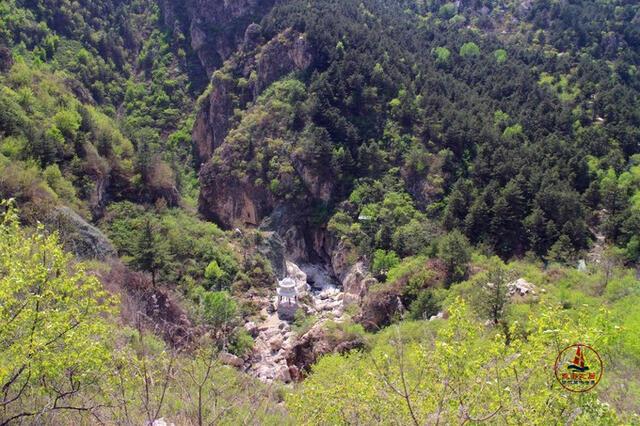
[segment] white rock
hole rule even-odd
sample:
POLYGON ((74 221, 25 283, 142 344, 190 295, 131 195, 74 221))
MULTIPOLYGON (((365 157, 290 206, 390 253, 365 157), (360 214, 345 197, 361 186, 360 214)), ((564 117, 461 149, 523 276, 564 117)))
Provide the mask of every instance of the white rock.
POLYGON ((270 348, 275 351, 275 350, 279 350, 282 348, 283 344, 283 337, 280 335, 278 335, 269 341, 270 348))
POLYGON ((437 319, 442 319, 444 317, 444 313, 441 311, 436 315, 434 315, 429 318, 429 322, 430 321, 437 319))
POLYGON ((244 361, 240 358, 230 353, 224 351, 219 354, 219 358, 220 360, 223 364, 233 366, 239 368, 243 366, 244 365, 244 361))
POLYGON ((515 281, 508 284, 508 291, 510 296, 518 295, 523 296, 530 294, 536 294, 536 288, 534 284, 527 282, 524 278, 520 278, 515 281))
POLYGON ((168 423, 163 419, 165 418, 159 418, 150 423, 151 422, 147 421, 145 423, 146 426, 175 426, 175 424, 173 423, 168 423))
POLYGON ((291 381, 291 378, 288 366, 284 365, 280 365, 277 369, 274 376, 276 380, 278 380, 286 383, 291 381))

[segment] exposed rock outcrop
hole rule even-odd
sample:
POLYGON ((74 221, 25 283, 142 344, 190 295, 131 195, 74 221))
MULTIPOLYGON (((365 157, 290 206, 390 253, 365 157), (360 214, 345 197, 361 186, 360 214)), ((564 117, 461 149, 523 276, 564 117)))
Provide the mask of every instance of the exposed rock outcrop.
POLYGON ((408 305, 413 299, 406 290, 408 284, 414 278, 420 279, 412 284, 412 293, 421 289, 426 289, 442 284, 446 277, 446 267, 442 262, 436 259, 428 259, 421 268, 416 269, 392 282, 386 284, 381 288, 367 292, 361 300, 361 306, 360 313, 356 319, 368 331, 376 331, 390 324, 394 321, 400 319, 405 312, 408 305), (415 287, 416 282, 421 282, 421 287, 415 287))
POLYGON ((303 70, 310 66, 313 59, 310 48, 305 35, 293 30, 288 29, 271 40, 262 47, 256 57, 256 66, 257 78, 253 93, 255 98, 270 84, 282 77, 295 70, 303 70))
POLYGON ((523 278, 520 278, 512 282, 507 285, 508 291, 509 296, 514 297, 518 296, 523 297, 536 295, 536 290, 537 290, 535 285, 527 281, 523 278))
POLYGON ((230 353, 224 351, 219 354, 218 358, 222 364, 229 365, 237 368, 241 368, 244 364, 244 360, 243 360, 239 357, 230 353))
POLYGON ((280 279, 284 278, 287 274, 288 270, 288 265, 285 259, 285 249, 283 241, 277 233, 271 231, 263 233, 257 247, 258 252, 264 256, 270 263, 277 278, 280 279))
POLYGON ((361 338, 349 335, 341 332, 337 329, 330 333, 326 330, 326 322, 318 322, 306 333, 298 339, 295 342, 287 354, 287 362, 290 367, 290 371, 294 372, 292 380, 300 380, 305 372, 308 372, 310 366, 317 362, 321 356, 330 353, 343 353, 355 349, 360 349, 364 347, 365 343, 361 338))
POLYGON ((209 76, 217 68, 235 51, 241 46, 246 38, 245 33, 251 24, 259 22, 265 14, 269 12, 276 0, 227 0, 223 1, 203 0, 186 0, 182 2, 175 2, 168 0, 161 0, 160 4, 164 17, 165 25, 170 28, 181 26, 181 33, 186 33, 190 41, 190 46, 197 56, 202 66, 209 76))
MULTIPOLYGON (((211 92, 202 104, 194 124, 193 137, 199 159, 207 162, 200 169, 201 191, 199 201, 199 209, 202 214, 226 227, 247 224, 256 226, 277 207, 278 201, 272 191, 261 183, 262 176, 254 175, 251 171, 241 174, 228 171, 228 165, 240 160, 245 154, 236 152, 238 148, 233 143, 226 144, 225 139, 236 122, 233 115, 235 110, 244 108, 249 102, 255 100, 262 90, 276 80, 293 71, 306 69, 312 62, 311 49, 303 34, 290 30, 286 30, 250 54, 239 53, 229 60, 222 69, 213 74, 211 92), (215 150, 216 156, 210 160, 215 150)), ((298 232, 300 228, 291 227, 290 232, 296 233, 290 239, 281 229, 277 229, 279 234, 292 241, 305 241, 298 232)), ((252 141, 252 150, 259 149, 261 141, 252 141)), ((319 189, 310 193, 310 200, 314 197, 313 192, 323 195, 319 189)), ((326 184, 323 197, 328 197, 326 184)))
POLYGON ((47 219, 47 226, 58 231, 62 242, 67 250, 71 251, 78 257, 82 259, 94 259, 103 260, 110 257, 116 256, 116 251, 114 247, 107 237, 97 228, 89 223, 70 208, 65 206, 54 209, 47 219))
POLYGON ((377 281, 368 271, 363 262, 359 261, 350 268, 342 282, 344 293, 344 302, 346 305, 353 304, 360 304, 364 298, 368 293, 369 288, 373 285, 377 283, 377 281))
POLYGON ((358 322, 362 324, 366 331, 377 331, 390 324, 395 320, 399 319, 405 309, 401 300, 401 292, 398 286, 390 286, 377 292, 368 294, 364 300, 361 309, 361 313, 358 318, 358 322))
MULTIPOLYGON (((250 102, 255 100, 263 90, 275 81, 294 71, 304 70, 311 65, 313 57, 311 47, 303 34, 290 29, 278 35, 264 45, 253 49, 250 53, 242 51, 230 58, 219 71, 213 73, 211 80, 211 91, 200 106, 193 129, 193 137, 199 161, 204 163, 209 159, 214 151, 221 145, 235 121, 233 119, 234 109, 243 108, 250 102), (239 79, 243 79, 244 83, 238 85, 239 79)), ((258 32, 258 26, 253 26, 247 29, 245 49, 259 44, 259 36, 253 33, 258 32)))
MULTIPOLYGON (((254 349, 246 364, 247 371, 266 382, 277 381, 287 382, 300 379, 302 372, 315 360, 305 355, 310 351, 318 356, 326 351, 339 350, 343 351, 359 345, 342 344, 346 341, 356 340, 339 331, 320 339, 309 336, 300 336, 293 331, 289 320, 284 319, 276 312, 274 299, 263 298, 254 302, 263 307, 261 312, 262 322, 245 326, 255 339, 254 349), (291 356, 293 346, 298 346, 301 356, 291 356), (300 362, 295 365, 290 363, 290 359, 296 359, 300 362), (314 349, 315 342, 319 344, 318 348, 314 349)), ((322 265, 305 264, 299 266, 291 262, 287 262, 287 275, 295 281, 298 298, 299 310, 317 318, 319 323, 324 323, 328 318, 338 322, 344 320, 344 309, 341 290, 322 265), (311 288, 307 281, 314 284, 311 288)))
POLYGON ((287 261, 286 266, 287 276, 292 278, 296 284, 296 290, 299 297, 303 297, 308 294, 309 290, 309 286, 307 278, 307 274, 297 265, 293 262, 287 261))
POLYGON ((221 176, 215 168, 209 164, 201 169, 200 175, 201 189, 199 197, 199 210, 206 218, 211 219, 225 227, 230 228, 235 225, 248 225, 257 226, 263 218, 271 212, 275 203, 273 196, 265 187, 258 187, 251 183, 248 176, 240 179, 230 176, 221 176))

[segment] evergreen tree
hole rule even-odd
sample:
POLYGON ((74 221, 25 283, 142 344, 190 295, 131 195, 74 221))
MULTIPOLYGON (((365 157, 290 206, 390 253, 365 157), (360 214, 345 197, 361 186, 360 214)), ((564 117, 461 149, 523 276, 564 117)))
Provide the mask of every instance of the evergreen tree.
POLYGON ((447 282, 449 285, 460 281, 466 278, 468 269, 468 264, 471 258, 471 254, 468 240, 460 231, 454 230, 442 238, 439 247, 439 257, 445 262, 447 273, 447 282))
POLYGON ((135 247, 133 263, 135 267, 141 270, 146 271, 151 273, 153 286, 157 285, 156 284, 158 272, 165 266, 169 259, 168 248, 159 231, 157 226, 150 217, 146 216, 143 220, 143 224, 135 247))
POLYGON ((449 230, 457 228, 462 229, 465 218, 467 215, 469 207, 472 201, 472 187, 469 181, 464 179, 459 179, 455 184, 448 198, 443 220, 443 225, 449 230))
POLYGON ((497 198, 492 210, 491 232, 497 252, 502 256, 510 257, 523 251, 526 242, 525 235, 522 223, 526 210, 525 200, 521 190, 513 179, 505 187, 497 198))

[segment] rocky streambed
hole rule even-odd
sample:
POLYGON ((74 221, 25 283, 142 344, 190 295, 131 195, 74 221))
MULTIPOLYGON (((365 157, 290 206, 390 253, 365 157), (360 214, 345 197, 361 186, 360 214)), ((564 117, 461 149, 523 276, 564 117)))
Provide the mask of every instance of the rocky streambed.
POLYGON ((295 280, 299 303, 299 309, 306 315, 315 319, 315 325, 303 335, 295 331, 293 323, 280 318, 277 311, 276 296, 271 299, 261 311, 262 322, 256 323, 246 323, 245 328, 256 337, 253 352, 245 364, 246 371, 265 382, 280 381, 286 383, 300 378, 299 368, 291 360, 296 358, 296 354, 300 352, 297 346, 307 344, 310 338, 309 334, 317 333, 322 323, 330 319, 337 322, 344 321, 343 289, 341 285, 334 280, 329 272, 324 266, 315 264, 305 264, 297 265, 291 262, 286 262, 287 276, 295 280))

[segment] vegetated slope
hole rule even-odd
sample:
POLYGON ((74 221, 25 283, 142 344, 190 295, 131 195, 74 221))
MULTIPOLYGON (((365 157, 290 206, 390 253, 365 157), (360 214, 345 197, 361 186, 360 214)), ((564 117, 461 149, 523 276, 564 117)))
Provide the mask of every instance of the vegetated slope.
MULTIPOLYGON (((428 7, 406 2, 284 2, 275 6, 257 27, 249 28, 244 46, 214 74, 209 101, 202 104, 193 135, 202 159, 214 157, 201 171, 201 211, 228 226, 235 221, 259 222, 278 207, 296 205, 295 211, 316 212, 316 221, 323 225, 357 184, 395 174, 415 205, 450 229, 460 228, 476 243, 482 243, 504 257, 532 252, 567 260, 589 246, 592 237, 587 224, 596 224, 596 212, 603 208, 608 213, 601 218, 608 237, 628 249, 630 260, 637 258, 635 239, 637 208, 630 199, 638 190, 636 165, 638 144, 637 8, 634 4, 589 2, 584 8, 576 4, 495 5, 493 9, 434 2, 428 7), (295 93, 269 92, 296 112, 285 121, 278 119, 280 104, 263 107, 258 96, 267 82, 283 78, 295 93), (281 59, 294 57, 300 47, 312 59, 301 64, 281 59), (305 46, 282 43, 291 32, 299 35, 305 46), (592 28, 597 17, 609 31, 606 36, 592 28), (274 119, 260 119, 259 110, 273 113, 274 119)), ((349 206, 350 223, 356 223, 362 205, 349 206)), ((392 248, 388 237, 380 236, 372 248, 392 248)), ((302 234, 315 224, 301 223, 302 234)))
MULTIPOLYGON (((147 1, 53 2, 8 0, 0 8, 0 198, 15 198, 25 230, 18 228, 13 209, 4 206, 2 232, 14 240, 32 237, 31 248, 51 250, 59 267, 74 271, 75 265, 36 224, 60 231, 62 243, 79 257, 99 259, 86 267, 121 299, 118 318, 100 307, 99 362, 77 365, 61 345, 61 369, 34 364, 31 376, 17 364, 0 369, 0 385, 16 375, 4 396, 2 417, 40 413, 50 423, 75 423, 95 416, 112 422, 139 423, 165 415, 174 422, 245 421, 250 406, 261 403, 255 422, 286 422, 280 396, 217 361, 247 369, 257 326, 273 292, 276 279, 286 273, 285 259, 326 263, 343 285, 346 320, 335 324, 301 312, 292 325, 294 350, 271 344, 307 383, 285 399, 291 415, 304 422, 384 421, 394 413, 402 422, 463 421, 492 418, 614 423, 638 413, 635 380, 619 391, 620 371, 637 372, 637 281, 630 269, 640 256, 639 6, 630 1, 511 2, 366 1, 147 1), (563 344, 580 337, 595 341, 611 362, 613 373, 587 399, 565 398, 544 368, 559 349, 547 330, 561 330, 563 344), (473 370, 451 375, 448 365, 469 361, 479 369, 498 364, 510 386, 479 387, 473 370), (600 251, 585 273, 547 261, 575 265, 601 232, 618 250, 600 251), (526 277, 541 294, 506 299, 503 293, 514 275, 526 277), (88 403, 76 418, 52 402, 68 384, 73 388, 66 401, 88 403), (340 404, 327 405, 319 395, 340 384, 340 404), (406 377, 417 388, 411 396, 392 389, 406 377), (312 366, 324 353, 361 348, 355 355, 332 355, 312 366), (514 389, 548 389, 544 400, 514 389), (529 259, 506 265, 486 254, 529 259), (77 390, 74 367, 88 372, 77 390), (614 314, 592 315, 594 306, 604 306, 614 314), (424 320, 452 313, 451 323, 424 320), (377 392, 389 384, 393 396, 381 399, 377 392), (214 408, 192 395, 220 400, 214 408), (426 382, 421 366, 434 360, 426 382), (107 377, 105 387, 96 386, 91 377, 107 377), (459 402, 467 396, 482 396, 473 404, 459 402), (518 358, 531 347, 522 371, 518 358), (199 211, 210 224, 194 215, 196 199, 199 211)), ((0 271, 1 291, 18 310, 20 296, 11 292, 11 277, 26 275, 34 258, 9 248, 2 254, 19 260, 20 270, 0 271)), ((72 311, 73 301, 54 301, 59 312, 72 311)), ((40 314, 36 311, 5 311, 6 317, 40 314)), ((34 352, 27 339, 20 350, 34 352)))
POLYGON ((65 178, 80 192, 79 196, 94 218, 99 218, 110 201, 125 199, 148 202, 163 198, 171 205, 178 205, 181 192, 193 192, 193 173, 188 135, 180 128, 189 127, 189 111, 194 94, 187 77, 188 57, 179 39, 174 41, 169 31, 161 25, 159 8, 152 2, 47 3, 10 1, 3 4, 1 42, 4 47, 3 110, 4 157, 17 161, 35 160, 42 169, 55 164, 65 178), (87 109, 94 109, 104 116, 99 120, 88 116, 87 109), (115 145, 127 144, 125 158, 117 159, 122 154, 115 145), (98 135, 92 129, 97 126, 109 128, 98 135))

